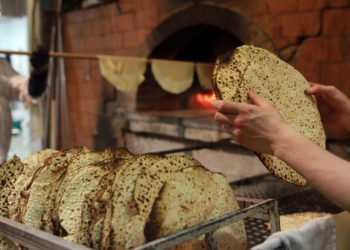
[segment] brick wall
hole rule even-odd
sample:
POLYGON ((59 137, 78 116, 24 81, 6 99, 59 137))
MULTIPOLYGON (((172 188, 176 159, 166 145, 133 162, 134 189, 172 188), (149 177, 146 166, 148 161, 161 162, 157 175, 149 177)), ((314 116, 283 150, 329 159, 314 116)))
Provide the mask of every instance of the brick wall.
MULTIPOLYGON (((350 96, 350 89, 349 77, 350 71, 350 0, 344 0, 239 0, 202 1, 148 0, 121 0, 114 3, 89 9, 69 12, 64 15, 63 20, 65 50, 71 52, 94 53, 101 53, 115 55, 142 55, 147 46, 151 46, 147 37, 160 23, 179 11, 205 4, 211 6, 229 8, 245 16, 259 27, 266 36, 270 38, 275 49, 281 57, 290 62, 305 75, 308 80, 318 82, 335 85, 350 96)), ((72 60, 66 60, 66 66, 70 116, 70 122, 73 132, 72 138, 69 146, 82 145, 93 147, 93 136, 101 132, 97 126, 99 118, 106 116, 105 107, 107 102, 118 98, 115 92, 101 77, 96 61, 72 60)))

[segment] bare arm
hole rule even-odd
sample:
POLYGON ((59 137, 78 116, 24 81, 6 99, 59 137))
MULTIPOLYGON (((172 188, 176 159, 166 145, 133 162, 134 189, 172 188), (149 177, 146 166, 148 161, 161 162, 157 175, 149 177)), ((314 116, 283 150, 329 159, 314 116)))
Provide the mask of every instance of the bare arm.
POLYGON ((310 184, 314 186, 317 190, 333 201, 344 209, 350 210, 350 163, 336 156, 312 143, 302 135, 288 127, 275 142, 273 154, 284 161, 291 166, 308 180, 310 184))
POLYGON ((283 160, 303 176, 316 188, 326 196, 345 209, 350 210, 350 163, 343 160, 312 143, 309 140, 286 124, 282 117, 273 105, 250 90, 248 94, 253 104, 248 104, 220 101, 213 102, 213 106, 219 110, 215 115, 215 119, 224 124, 228 125, 228 130, 236 140, 240 144, 256 152, 273 154, 283 160))

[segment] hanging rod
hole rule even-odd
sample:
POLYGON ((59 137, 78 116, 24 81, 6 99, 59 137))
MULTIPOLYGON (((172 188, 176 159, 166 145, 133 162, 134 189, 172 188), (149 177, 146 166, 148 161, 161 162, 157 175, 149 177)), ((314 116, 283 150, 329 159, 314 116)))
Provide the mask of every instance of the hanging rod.
MULTIPOLYGON (((49 56, 51 57, 68 58, 77 59, 94 60, 98 60, 98 56, 94 54, 80 53, 76 53, 58 52, 49 52, 49 56)), ((22 55, 26 55, 30 56, 32 53, 32 51, 22 51, 4 50, 0 50, 0 54, 9 54, 22 55)))
MULTIPOLYGON (((54 52, 50 51, 49 54, 50 57, 62 58, 73 59, 94 60, 98 60, 98 56, 100 56, 100 55, 84 53, 80 53, 62 52, 54 52)), ((32 51, 24 51, 4 50, 0 50, 0 54, 26 55, 29 56, 32 54, 32 51)), ((122 57, 127 58, 131 58, 134 60, 144 60, 144 58, 127 56, 119 56, 122 57)), ((188 63, 192 63, 188 61, 178 60, 171 60, 169 61, 173 61, 188 63)), ((207 64, 211 64, 212 63, 203 62, 191 62, 193 63, 207 64)), ((152 59, 150 58, 146 58, 147 63, 152 61, 152 59)), ((170 60, 169 59, 157 59, 155 60, 161 60, 168 61, 170 60)), ((105 55, 101 54, 101 56, 112 56, 110 55, 105 55)))

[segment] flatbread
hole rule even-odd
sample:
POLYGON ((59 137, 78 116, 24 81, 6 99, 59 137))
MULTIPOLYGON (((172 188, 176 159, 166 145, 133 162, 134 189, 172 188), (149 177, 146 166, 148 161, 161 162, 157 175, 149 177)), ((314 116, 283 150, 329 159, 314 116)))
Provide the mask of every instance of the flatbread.
POLYGON ((204 222, 210 215, 214 208, 217 198, 217 191, 215 188, 215 184, 212 180, 211 174, 199 167, 190 167, 172 174, 170 178, 165 182, 157 199, 153 207, 150 221, 147 226, 147 237, 150 241, 161 237, 166 236, 184 229, 204 222))
POLYGON ((54 198, 57 194, 57 190, 66 173, 67 168, 71 161, 80 154, 88 150, 85 148, 74 148, 69 150, 63 151, 53 155, 45 161, 44 166, 33 174, 32 181, 25 191, 29 192, 29 198, 21 197, 25 200, 27 200, 23 213, 22 222, 35 228, 53 233, 53 227, 51 219, 47 220, 44 219, 49 212, 50 215, 53 207, 53 202, 54 198))
POLYGON ((10 195, 15 183, 23 171, 24 165, 19 158, 15 155, 9 160, 0 166, 0 216, 7 217, 8 217, 8 198, 10 195))
MULTIPOLYGON (((56 193, 50 198, 51 202, 51 214, 48 214, 47 221, 51 220, 55 221, 59 221, 58 210, 59 206, 62 202, 62 198, 64 193, 69 185, 69 183, 74 177, 78 173, 87 166, 93 166, 93 165, 106 163, 114 161, 115 162, 121 161, 126 159, 132 157, 132 154, 123 149, 111 150, 108 149, 103 151, 86 151, 76 156, 68 165, 64 176, 58 188, 56 193)), ((67 232, 58 232, 59 235, 65 234, 67 232)), ((61 228, 58 229, 61 230, 61 228)))
MULTIPOLYGON (((165 182, 158 197, 155 202, 145 232, 148 240, 152 240, 163 237, 220 216, 239 209, 238 203, 235 199, 233 192, 225 177, 219 174, 213 173, 200 166, 196 166, 180 170, 172 174, 170 178, 165 182)), ((219 249, 230 249, 241 250, 246 249, 247 243, 245 231, 243 222, 240 221, 224 227, 217 230, 215 235, 219 249)), ((205 238, 202 236, 197 239, 186 242, 175 247, 172 249, 206 249, 205 238)))
POLYGON ((137 218, 139 212, 133 196, 134 193, 135 183, 138 177, 145 169, 154 165, 157 161, 161 160, 161 157, 156 155, 141 155, 129 164, 124 166, 116 177, 116 181, 114 185, 116 188, 113 194, 112 201, 112 212, 110 238, 111 239, 109 248, 116 249, 130 249, 129 245, 134 247, 143 244, 145 240, 143 233, 143 227, 137 226, 130 228, 129 225, 133 223, 137 218), (135 233, 140 237, 132 237, 131 233, 135 233))
POLYGON ((309 221, 313 219, 329 216, 330 214, 322 212, 298 212, 300 213, 289 214, 280 216, 280 221, 281 231, 283 231, 293 229, 297 229, 299 228, 309 221))
POLYGON ((67 234, 64 238, 72 242, 88 246, 89 244, 89 229, 91 217, 90 212, 92 208, 92 200, 102 187, 103 180, 107 178, 111 173, 113 168, 113 164, 104 164, 101 166, 86 166, 73 177, 69 182, 62 196, 60 205, 59 203, 58 213, 60 225, 67 234))
MULTIPOLYGON (((15 155, 9 160, 0 166, 0 216, 8 218, 9 214, 8 208, 9 208, 8 198, 9 198, 12 191, 15 183, 23 171, 24 165, 19 158, 15 155)), ((9 250, 16 249, 14 243, 7 239, 0 237, 0 249, 9 250)))
MULTIPOLYGON (((247 45, 238 48, 232 52, 218 58, 213 75, 213 88, 217 98, 230 101, 245 103, 250 103, 247 94, 249 90, 253 90, 264 98, 272 102, 282 115, 287 123, 293 128, 314 143, 321 147, 325 148, 325 136, 315 98, 307 96, 303 93, 309 85, 306 79, 294 68, 290 65, 286 63, 267 50, 247 45)), ((306 180, 283 161, 272 155, 257 153, 258 156, 267 169, 277 176, 291 183, 302 186, 307 184, 306 180)))
POLYGON ((9 218, 18 222, 21 215, 20 216, 19 210, 21 195, 21 191, 23 191, 28 184, 31 178, 38 169, 43 166, 45 160, 51 156, 59 151, 51 149, 45 149, 35 153, 31 155, 27 158, 23 160, 24 167, 23 171, 15 183, 10 195, 8 198, 8 202, 9 218))

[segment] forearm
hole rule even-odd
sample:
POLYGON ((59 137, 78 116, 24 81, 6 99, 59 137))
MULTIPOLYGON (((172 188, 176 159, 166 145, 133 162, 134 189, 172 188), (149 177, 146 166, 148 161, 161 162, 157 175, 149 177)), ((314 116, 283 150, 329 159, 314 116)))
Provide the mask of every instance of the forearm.
POLYGON ((313 186, 330 199, 346 210, 350 210, 350 163, 342 159, 319 147, 291 128, 287 127, 283 132, 278 135, 279 137, 274 145, 274 154, 292 167, 299 173, 305 177, 309 182, 313 186))

